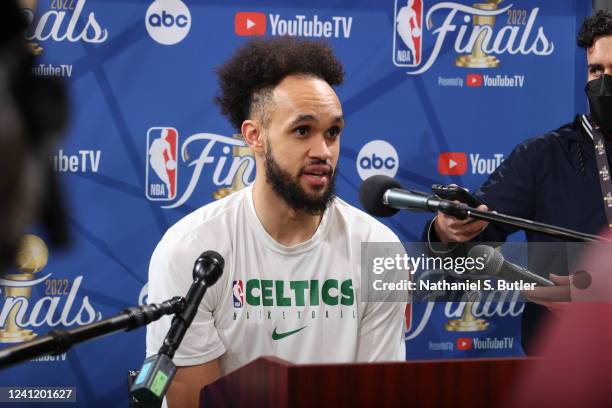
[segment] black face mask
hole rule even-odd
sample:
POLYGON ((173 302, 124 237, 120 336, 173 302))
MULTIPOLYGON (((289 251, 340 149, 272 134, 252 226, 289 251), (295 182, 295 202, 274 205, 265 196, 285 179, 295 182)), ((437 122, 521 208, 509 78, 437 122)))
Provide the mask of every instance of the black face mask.
POLYGON ((585 85, 585 91, 588 98, 591 114, 595 122, 604 130, 608 133, 612 133, 612 76, 605 74, 601 77, 590 81, 585 85))

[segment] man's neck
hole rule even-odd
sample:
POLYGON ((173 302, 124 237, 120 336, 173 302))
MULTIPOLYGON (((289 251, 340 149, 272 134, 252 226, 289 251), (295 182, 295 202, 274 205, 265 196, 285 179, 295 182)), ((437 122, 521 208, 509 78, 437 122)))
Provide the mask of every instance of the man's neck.
POLYGON ((283 198, 279 196, 263 178, 256 178, 253 188, 253 201, 257 217, 267 232, 275 241, 284 246, 291 247, 306 241, 315 233, 322 219, 322 215, 313 215, 297 211, 289 207, 283 198))

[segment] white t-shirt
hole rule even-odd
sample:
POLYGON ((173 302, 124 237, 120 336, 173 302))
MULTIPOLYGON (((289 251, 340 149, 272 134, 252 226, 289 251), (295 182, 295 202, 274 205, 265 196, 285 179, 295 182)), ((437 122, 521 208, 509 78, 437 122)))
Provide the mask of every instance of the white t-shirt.
MULTIPOLYGON (((205 206, 186 216, 168 230, 152 255, 149 272, 148 303, 163 301, 177 295, 185 296, 192 282, 193 263, 204 250, 215 250, 223 256, 226 266, 219 281, 207 291, 197 314, 174 357, 176 366, 198 365, 219 358, 223 375, 261 356, 274 356, 296 363, 335 363, 344 362, 405 360, 404 321, 406 303, 399 302, 361 303, 361 265, 360 254, 362 242, 400 242, 390 229, 368 215, 337 198, 325 212, 317 231, 309 240, 292 247, 281 246, 267 233, 257 217, 252 200, 252 187, 248 187, 223 199, 205 206)), ((157 353, 170 326, 171 317, 167 316, 147 326, 147 356, 157 353)))

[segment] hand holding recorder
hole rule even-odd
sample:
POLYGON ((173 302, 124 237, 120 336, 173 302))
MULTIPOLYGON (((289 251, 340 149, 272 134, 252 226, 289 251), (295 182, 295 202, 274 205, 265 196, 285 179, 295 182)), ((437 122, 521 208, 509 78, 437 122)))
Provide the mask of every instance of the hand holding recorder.
MULTIPOLYGON (((433 227, 441 242, 445 243, 456 242, 466 242, 471 240, 482 232, 489 224, 487 221, 472 219, 474 218, 459 219, 453 216, 439 212, 433 222, 433 227)), ((440 198, 464 203, 481 211, 487 211, 489 208, 474 196, 466 189, 457 185, 453 184, 448 185, 434 184, 430 190, 440 198)))

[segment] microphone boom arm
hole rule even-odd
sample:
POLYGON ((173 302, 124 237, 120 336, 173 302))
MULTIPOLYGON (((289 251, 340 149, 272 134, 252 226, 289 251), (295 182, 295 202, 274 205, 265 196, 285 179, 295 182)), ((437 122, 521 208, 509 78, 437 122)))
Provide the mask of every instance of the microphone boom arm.
POLYGON ((605 238, 594 235, 583 233, 569 229, 512 216, 494 212, 483 211, 470 207, 466 204, 438 198, 432 195, 427 195, 419 192, 409 191, 398 188, 391 188, 386 191, 383 196, 383 203, 388 206, 398 209, 404 209, 414 211, 429 211, 434 212, 439 211, 460 219, 473 218, 512 226, 526 230, 566 239, 571 239, 583 242, 611 242, 605 238))
POLYGON ((468 207, 465 213, 470 217, 477 219, 499 223, 518 227, 522 229, 567 239, 573 239, 585 242, 609 242, 608 240, 598 236, 584 233, 569 229, 529 220, 500 213, 483 211, 468 207))
POLYGON ((128 308, 113 317, 74 328, 69 330, 57 329, 51 331, 45 336, 0 350, 0 368, 10 366, 46 354, 56 355, 67 351, 75 344, 111 334, 120 331, 129 331, 147 324, 158 319, 167 314, 174 314, 182 312, 186 306, 184 297, 176 296, 171 299, 161 303, 128 308))

